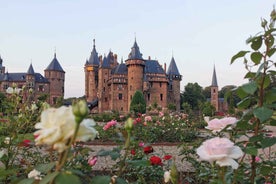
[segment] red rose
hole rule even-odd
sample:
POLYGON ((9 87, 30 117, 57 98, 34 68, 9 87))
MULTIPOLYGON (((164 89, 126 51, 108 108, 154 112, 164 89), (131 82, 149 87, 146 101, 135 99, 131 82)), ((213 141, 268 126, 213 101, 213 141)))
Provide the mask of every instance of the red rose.
POLYGON ((27 140, 23 140, 19 145, 20 146, 29 147, 31 144, 31 140, 25 139, 27 140))
POLYGON ((144 153, 147 154, 154 152, 153 151, 153 150, 152 146, 148 146, 144 147, 144 153))
POLYGON ((166 155, 162 158, 165 160, 169 160, 173 157, 170 155, 166 155))
POLYGON ((137 154, 136 153, 136 152, 133 148, 131 151, 132 156, 133 155, 137 154))
POLYGON ((150 156, 150 161, 151 165, 162 165, 162 161, 160 157, 156 156, 152 156, 151 158, 150 156))

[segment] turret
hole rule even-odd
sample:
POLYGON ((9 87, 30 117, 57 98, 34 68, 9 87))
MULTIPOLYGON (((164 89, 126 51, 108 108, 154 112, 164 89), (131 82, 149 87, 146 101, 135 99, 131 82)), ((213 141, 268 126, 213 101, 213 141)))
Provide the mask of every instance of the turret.
POLYGON ((126 61, 126 65, 128 69, 128 109, 130 108, 130 104, 135 92, 138 90, 143 91, 143 82, 145 62, 143 58, 142 59, 142 54, 141 54, 137 43, 135 38, 135 41, 127 60, 126 61))
POLYGON ((172 57, 170 64, 167 71, 168 82, 168 103, 175 104, 176 106, 176 110, 179 111, 180 109, 180 82, 182 79, 182 77, 179 72, 175 61, 174 57, 172 57))

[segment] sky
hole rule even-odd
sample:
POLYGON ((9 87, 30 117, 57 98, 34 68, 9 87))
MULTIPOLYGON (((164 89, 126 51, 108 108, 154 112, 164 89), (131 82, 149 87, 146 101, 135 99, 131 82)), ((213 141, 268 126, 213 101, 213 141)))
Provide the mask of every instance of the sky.
POLYGON ((84 65, 91 53, 93 46, 93 39, 96 39, 96 49, 99 55, 108 54, 109 50, 118 55, 119 60, 126 60, 134 43, 135 37, 144 59, 150 58, 158 60, 161 65, 169 64, 173 55, 182 78, 181 92, 188 83, 197 83, 204 88, 211 85, 213 69, 215 65, 219 88, 228 85, 240 85, 246 82, 243 78, 246 72, 242 61, 230 64, 231 57, 241 50, 246 50, 249 46, 244 42, 248 37, 261 31, 261 17, 268 20, 276 0, 150 0, 28 0, 13 0, 9 1, 0 0, 0 55, 3 60, 3 64, 9 72, 27 72, 29 66, 32 62, 35 72, 42 74, 52 60, 56 51, 58 61, 65 71, 65 98, 72 97, 79 97, 84 95, 84 65))

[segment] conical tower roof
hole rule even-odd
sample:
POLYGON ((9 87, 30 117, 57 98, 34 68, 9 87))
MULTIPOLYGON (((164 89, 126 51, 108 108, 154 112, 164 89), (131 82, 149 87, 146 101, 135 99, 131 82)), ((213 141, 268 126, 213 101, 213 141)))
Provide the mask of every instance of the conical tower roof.
POLYGON ((99 65, 100 61, 99 60, 98 54, 95 47, 95 39, 93 39, 93 49, 90 56, 89 61, 88 59, 88 64, 97 65, 99 65))
POLYGON ((211 86, 214 87, 218 87, 217 79, 216 74, 215 65, 214 67, 212 79, 212 83, 211 86))
POLYGON ((58 61, 56 57, 56 53, 55 52, 53 60, 51 62, 46 69, 47 70, 59 71, 64 72, 64 71, 58 61))
POLYGON ((168 68, 167 73, 169 75, 180 75, 180 74, 177 67, 174 57, 172 57, 170 64, 168 68))
POLYGON ((136 41, 136 38, 133 46, 131 49, 131 51, 129 55, 128 59, 143 59, 142 56, 142 54, 140 52, 139 47, 136 41))
POLYGON ((33 68, 32 63, 31 63, 28 69, 27 74, 32 75, 36 74, 35 73, 33 68))

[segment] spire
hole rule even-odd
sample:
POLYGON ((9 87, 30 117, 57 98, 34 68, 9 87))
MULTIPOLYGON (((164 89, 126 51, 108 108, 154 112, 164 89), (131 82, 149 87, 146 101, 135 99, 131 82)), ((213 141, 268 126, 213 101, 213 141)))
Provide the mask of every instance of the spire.
POLYGON ((0 54, 0 67, 2 67, 3 60, 2 59, 0 54))
POLYGON ((27 74, 32 75, 36 74, 35 73, 33 68, 32 63, 31 63, 28 69, 27 74))
POLYGON ((89 64, 98 65, 99 65, 100 61, 99 62, 98 54, 96 50, 95 41, 95 39, 93 39, 93 49, 91 53, 90 57, 88 61, 89 64))
POLYGON ((168 75, 180 75, 180 74, 177 67, 174 57, 172 55, 172 58, 169 66, 167 72, 168 75))
POLYGON ((135 41, 133 47, 132 46, 131 51, 129 55, 128 59, 143 59, 142 56, 142 54, 140 52, 139 47, 136 41, 136 37, 135 36, 135 41))
POLYGON ((212 82, 211 86, 214 87, 218 87, 216 74, 215 65, 214 66, 213 74, 212 78, 212 82))

